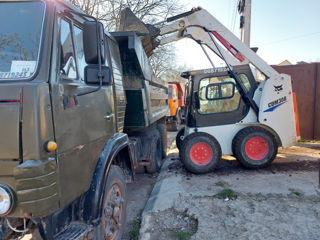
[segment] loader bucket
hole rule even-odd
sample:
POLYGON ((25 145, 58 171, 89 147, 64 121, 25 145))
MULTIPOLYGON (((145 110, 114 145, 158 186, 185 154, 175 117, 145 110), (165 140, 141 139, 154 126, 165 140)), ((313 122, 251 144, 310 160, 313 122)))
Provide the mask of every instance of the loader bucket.
POLYGON ((152 55, 154 50, 159 44, 156 38, 159 34, 160 30, 152 25, 143 23, 129 8, 125 8, 125 9, 121 11, 120 24, 117 30, 118 31, 136 31, 138 36, 140 36, 142 43, 144 49, 148 57, 152 55))

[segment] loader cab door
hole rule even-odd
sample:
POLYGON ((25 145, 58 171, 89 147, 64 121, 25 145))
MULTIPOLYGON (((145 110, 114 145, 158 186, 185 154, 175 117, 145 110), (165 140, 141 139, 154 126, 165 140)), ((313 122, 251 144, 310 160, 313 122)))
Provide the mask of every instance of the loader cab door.
MULTIPOLYGON (((67 204, 83 193, 88 190, 99 157, 102 150, 108 139, 114 135, 115 131, 115 120, 114 113, 112 84, 105 85, 98 91, 83 95, 79 94, 97 89, 97 85, 93 85, 87 84, 84 80, 84 70, 87 65, 84 54, 83 35, 83 24, 85 20, 71 14, 64 14, 66 9, 63 5, 57 8, 55 20, 54 46, 53 46, 51 83, 54 121, 55 129, 55 136, 58 146, 57 153, 61 200, 61 205, 67 204)), ((109 66, 107 59, 103 66, 109 66)))
MULTIPOLYGON (((189 127, 205 127, 229 124, 232 124, 240 121, 249 113, 250 106, 245 103, 240 95, 236 81, 229 74, 226 68, 217 68, 213 69, 203 70, 202 72, 198 71, 192 78, 193 89, 192 104, 192 111, 188 113, 190 114, 188 123, 189 127)), ((234 67, 235 71, 251 96, 253 95, 257 85, 252 74, 249 65, 243 65, 234 67)))

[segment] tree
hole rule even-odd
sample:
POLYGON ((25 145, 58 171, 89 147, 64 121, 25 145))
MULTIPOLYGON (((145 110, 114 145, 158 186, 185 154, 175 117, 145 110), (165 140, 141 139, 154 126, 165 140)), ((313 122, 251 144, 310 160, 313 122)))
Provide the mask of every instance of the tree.
POLYGON ((108 31, 115 31, 119 25, 120 21, 120 16, 121 12, 124 8, 129 7, 138 18, 143 21, 150 23, 154 23, 158 21, 181 12, 183 8, 179 1, 180 0, 68 0, 73 4, 88 14, 94 16, 100 21, 104 23, 105 27, 108 31))
POLYGON ((176 66, 173 68, 172 68, 165 72, 161 75, 161 79, 167 82, 179 82, 183 84, 185 84, 187 80, 186 79, 181 77, 181 73, 193 69, 190 67, 185 66, 187 65, 179 65, 181 66, 176 66))
MULTIPOLYGON (((183 9, 182 5, 176 0, 68 0, 72 3, 88 14, 96 17, 100 21, 104 23, 105 28, 109 31, 114 31, 119 27, 121 12, 124 8, 129 7, 132 11, 140 20, 151 24, 181 12, 183 9)), ((160 77, 166 70, 171 69, 174 64, 175 52, 173 47, 169 45, 165 46, 159 46, 151 57, 150 61, 156 76, 160 77)))
MULTIPOLYGON (((134 14, 143 22, 151 24, 182 12, 184 9, 178 0, 68 0, 72 3, 88 14, 95 17, 104 24, 105 28, 109 31, 114 31, 119 27, 121 12, 124 8, 129 7, 134 14)), ((175 48, 171 45, 166 45, 164 46, 160 46, 155 50, 153 55, 150 58, 150 62, 154 70, 156 77, 167 79, 162 77, 166 72, 175 70, 175 48)))

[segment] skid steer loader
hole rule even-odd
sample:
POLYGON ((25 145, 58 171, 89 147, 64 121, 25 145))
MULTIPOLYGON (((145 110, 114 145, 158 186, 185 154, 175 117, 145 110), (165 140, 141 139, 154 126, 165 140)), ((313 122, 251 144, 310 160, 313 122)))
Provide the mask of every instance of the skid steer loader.
POLYGON ((187 169, 194 173, 204 173, 212 171, 216 168, 222 155, 234 155, 239 162, 246 167, 253 168, 263 167, 269 164, 274 160, 279 147, 287 148, 297 141, 297 131, 296 118, 294 110, 294 101, 290 76, 278 73, 252 50, 242 42, 207 11, 199 7, 165 20, 152 26, 146 25, 136 18, 135 21, 132 13, 127 9, 122 18, 122 30, 128 29, 139 29, 147 54, 151 55, 154 48, 158 45, 162 45, 185 38, 193 39, 200 45, 214 68, 194 71, 185 72, 181 75, 188 80, 186 90, 186 105, 185 110, 186 126, 178 132, 176 140, 181 159, 187 169), (206 49, 209 49, 225 62, 225 67, 215 67, 206 49))

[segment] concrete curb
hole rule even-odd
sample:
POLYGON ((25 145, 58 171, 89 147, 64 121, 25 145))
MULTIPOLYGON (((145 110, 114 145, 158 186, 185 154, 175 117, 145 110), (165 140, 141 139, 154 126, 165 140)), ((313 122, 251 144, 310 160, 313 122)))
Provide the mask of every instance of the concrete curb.
MULTIPOLYGON (((175 203, 179 196, 182 188, 181 184, 182 176, 167 177, 162 180, 163 176, 160 174, 158 177, 159 181, 155 185, 147 203, 142 214, 142 221, 139 236, 140 240, 150 240, 150 233, 146 232, 150 227, 150 222, 152 213, 154 213, 168 209, 173 208, 175 203)), ((167 168, 170 163, 171 159, 167 158, 164 163, 162 167, 161 172, 167 168)))

